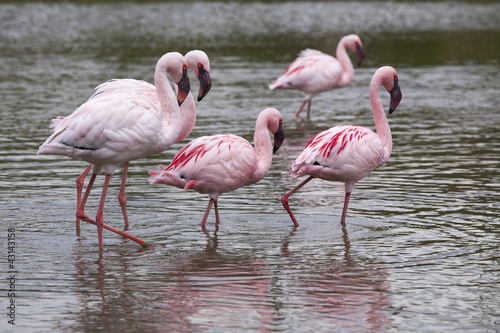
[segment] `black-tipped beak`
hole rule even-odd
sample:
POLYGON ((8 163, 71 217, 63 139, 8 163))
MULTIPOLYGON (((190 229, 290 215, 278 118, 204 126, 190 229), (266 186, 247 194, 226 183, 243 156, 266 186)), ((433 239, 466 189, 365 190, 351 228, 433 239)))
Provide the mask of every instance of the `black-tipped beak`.
POLYGON ((183 68, 183 75, 182 79, 178 82, 178 91, 177 98, 179 106, 181 105, 189 93, 190 89, 190 82, 187 73, 187 68, 183 68))
POLYGON ((199 76, 200 86, 197 100, 200 101, 205 97, 210 90, 212 85, 211 80, 211 78, 209 72, 205 70, 201 65, 199 68, 199 76))
POLYGON ((392 114, 398 106, 402 98, 402 93, 398 83, 398 79, 396 77, 394 81, 394 86, 390 93, 391 97, 390 103, 389 114, 392 114))
POLYGON ((285 136, 282 126, 281 120, 280 122, 279 127, 277 132, 275 133, 274 138, 274 142, 273 153, 275 153, 280 147, 284 140, 285 136))
POLYGON ((364 48, 359 44, 357 44, 356 47, 356 52, 358 56, 357 65, 360 67, 364 59, 366 54, 365 53, 364 48))

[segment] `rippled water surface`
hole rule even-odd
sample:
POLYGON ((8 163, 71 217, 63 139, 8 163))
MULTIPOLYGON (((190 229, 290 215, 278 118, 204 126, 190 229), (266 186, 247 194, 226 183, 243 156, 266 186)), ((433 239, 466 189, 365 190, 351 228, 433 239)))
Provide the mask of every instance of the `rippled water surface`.
MULTIPOLYGON (((128 331, 225 332, 243 331, 312 332, 500 332, 500 63, 500 4, 493 2, 257 2, 77 3, 43 1, 0 5, 0 161, 1 249, 1 331, 58 332, 128 331), (136 244, 110 232, 104 234, 105 252, 99 253, 95 226, 83 224, 79 235, 75 230, 75 179, 87 165, 83 162, 55 156, 36 156, 37 149, 50 134, 50 119, 70 113, 90 96, 95 86, 111 78, 137 78, 151 82, 157 58, 172 49, 183 53, 196 48, 204 49, 211 58, 213 89, 199 105, 196 127, 188 139, 216 133, 235 133, 252 140, 257 113, 267 106, 277 107, 283 115, 286 140, 274 158, 270 173, 259 183, 221 196, 219 205, 222 223, 217 227, 211 214, 204 233, 199 225, 209 198, 194 192, 147 184, 147 171, 169 161, 185 140, 158 156, 131 162, 127 190, 131 234, 163 246, 146 252, 136 244), (356 124, 374 128, 368 95, 370 76, 383 64, 397 69, 404 100, 389 119, 393 135, 393 152, 388 162, 357 184, 351 198, 346 229, 339 224, 344 195, 342 184, 313 180, 289 200, 301 226, 295 229, 279 198, 298 183, 288 178, 287 168, 312 136, 322 130, 339 124, 356 124), (311 121, 294 117, 303 95, 296 91, 269 91, 266 84, 279 75, 301 50, 308 47, 334 53, 339 38, 353 32, 362 38, 368 56, 349 87, 319 95, 313 100, 311 121), (8 266, 8 233, 15 228, 15 260, 8 266), (15 328, 6 307, 15 301, 15 328)), ((117 200, 121 170, 113 177, 105 210, 105 223, 123 229, 121 210, 117 200)), ((86 211, 95 215, 102 181, 99 177, 86 211)), ((390 98, 385 92, 380 94, 386 108, 390 98)))

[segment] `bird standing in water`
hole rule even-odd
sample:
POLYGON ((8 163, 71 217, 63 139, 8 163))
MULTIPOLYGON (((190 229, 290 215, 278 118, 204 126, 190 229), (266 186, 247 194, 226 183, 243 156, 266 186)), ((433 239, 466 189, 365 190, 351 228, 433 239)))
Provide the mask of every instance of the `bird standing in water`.
MULTIPOLYGON (((169 148, 178 139, 182 124, 179 105, 183 102, 189 92, 190 87, 187 72, 188 65, 185 59, 180 53, 170 52, 161 57, 157 64, 155 72, 155 84, 159 105, 143 94, 129 93, 120 93, 100 96, 90 99, 73 112, 70 116, 60 120, 56 125, 53 133, 39 149, 38 154, 63 155, 76 159, 82 159, 92 164, 92 176, 76 214, 78 219, 97 225, 99 242, 99 249, 103 251, 103 239, 102 234, 104 226, 103 213, 106 194, 110 179, 119 164, 159 153, 169 148), (85 205, 96 177, 103 169, 106 175, 100 202, 95 221, 87 216, 84 211, 85 205), (167 73, 171 76, 173 80, 178 86, 177 98, 170 84, 167 73)), ((143 246, 145 242, 141 241, 143 246)))
POLYGON ((245 139, 239 136, 230 134, 206 136, 195 139, 182 148, 175 156, 169 166, 165 167, 160 165, 160 170, 149 172, 151 176, 149 180, 151 184, 161 183, 185 189, 193 189, 200 193, 209 195, 210 200, 201 224, 204 229, 212 204, 214 204, 216 223, 220 222, 219 218, 217 200, 221 194, 235 190, 241 187, 256 183, 266 175, 271 165, 272 154, 276 152, 284 140, 284 134, 282 126, 282 118, 278 110, 271 108, 267 108, 261 112, 257 118, 254 137, 255 148, 245 139), (274 147, 269 136, 269 130, 274 136, 274 147))
POLYGON ((391 95, 389 115, 395 110, 401 101, 402 96, 396 71, 392 67, 386 66, 378 69, 372 77, 369 92, 376 129, 376 133, 366 127, 349 125, 345 126, 337 126, 321 132, 312 138, 303 151, 293 163, 290 168, 290 177, 295 178, 306 175, 309 177, 281 198, 282 203, 295 225, 299 225, 288 204, 289 197, 314 178, 320 178, 326 180, 344 182, 346 195, 341 219, 341 223, 344 227, 350 195, 354 187, 355 183, 367 176, 370 172, 384 164, 388 159, 392 150, 392 138, 389 124, 379 97, 379 89, 382 84, 391 95))
POLYGON ((357 65, 360 66, 365 56, 365 52, 360 39, 357 35, 351 34, 342 38, 337 46, 336 53, 337 58, 316 50, 308 49, 302 51, 297 59, 289 65, 287 69, 275 80, 269 84, 269 89, 273 90, 278 89, 290 89, 303 91, 306 95, 296 115, 297 118, 306 104, 308 105, 307 110, 307 118, 310 119, 311 100, 317 94, 326 91, 346 86, 350 84, 354 76, 354 68, 345 48, 348 48, 358 55, 357 65))

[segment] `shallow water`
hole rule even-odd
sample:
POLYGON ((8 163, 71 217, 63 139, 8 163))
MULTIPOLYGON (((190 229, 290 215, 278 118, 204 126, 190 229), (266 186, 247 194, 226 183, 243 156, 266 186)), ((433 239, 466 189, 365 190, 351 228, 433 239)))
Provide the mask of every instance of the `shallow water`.
MULTIPOLYGON (((15 300, 15 330, 6 314, 0 320, 1 331, 142 331, 211 332, 247 330, 255 331, 450 332, 492 332, 500 330, 500 168, 500 93, 500 5, 493 2, 396 2, 172 3, 142 5, 126 2, 83 4, 45 2, 0 5, 0 117, 0 189, 2 249, 1 304, 4 309, 15 300), (75 231, 75 179, 87 164, 62 157, 35 155, 39 146, 50 134, 50 119, 70 113, 92 94, 94 86, 111 78, 129 77, 151 81, 156 61, 164 53, 175 49, 183 53, 195 48, 204 49, 211 58, 212 91, 198 106, 198 121, 189 139, 208 134, 235 133, 251 140, 258 112, 271 105, 283 114, 286 140, 274 158, 270 172, 260 183, 220 196, 221 225, 216 227, 211 214, 205 233, 198 227, 209 199, 194 192, 147 184, 147 171, 169 160, 186 141, 175 145, 163 154, 130 163, 127 187, 130 233, 163 247, 145 252, 136 244, 105 231, 105 251, 100 254, 94 225, 83 225, 78 236, 75 231), (404 100, 389 119, 393 135, 393 152, 388 162, 357 184, 350 201, 346 230, 339 223, 344 196, 342 184, 313 180, 289 200, 300 224, 295 230, 279 198, 298 183, 288 178, 286 169, 313 135, 336 124, 356 124, 374 128, 367 87, 376 68, 389 64, 397 69, 404 100), (293 117, 303 97, 300 92, 268 90, 266 84, 279 75, 301 50, 307 47, 334 53, 337 41, 347 33, 359 34, 368 55, 350 87, 321 94, 313 99, 311 121, 293 117), (15 261, 8 267, 8 228, 15 228, 15 261), (15 276, 15 297, 8 296, 10 274, 15 276)), ((124 226, 117 198, 120 176, 117 171, 106 202, 105 221, 118 229, 124 226)), ((96 212, 101 178, 89 202, 87 212, 96 212)), ((387 107, 388 94, 380 94, 387 107)))

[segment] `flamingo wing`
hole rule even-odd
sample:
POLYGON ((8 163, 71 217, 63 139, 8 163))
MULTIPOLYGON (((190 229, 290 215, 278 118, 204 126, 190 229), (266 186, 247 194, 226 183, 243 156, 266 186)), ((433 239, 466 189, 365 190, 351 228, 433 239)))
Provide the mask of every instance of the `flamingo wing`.
POLYGON ((192 188, 201 193, 222 193, 231 191, 247 184, 256 168, 257 160, 253 147, 247 140, 235 135, 215 135, 197 138, 186 145, 177 153, 169 166, 158 172, 152 171, 150 180, 151 184, 162 182, 170 185, 187 189, 192 188))
POLYGON ((82 105, 69 116, 58 121, 53 133, 40 148, 39 153, 44 154, 51 154, 64 155, 76 158, 81 158, 91 163, 101 164, 105 161, 116 159, 115 162, 122 162, 144 157, 158 152, 151 152, 149 143, 158 140, 157 136, 161 125, 161 114, 154 102, 140 95, 114 93, 107 96, 103 95, 98 98, 92 98, 82 105), (142 149, 134 149, 139 146, 142 149))
POLYGON ((294 178, 304 175, 309 175, 323 179, 347 182, 355 182, 361 179, 383 163, 385 151, 382 141, 377 134, 367 128, 359 126, 337 126, 319 133, 313 137, 302 152, 290 167, 290 175, 294 178))
POLYGON ((270 90, 279 89, 296 89, 301 90, 307 93, 317 93, 328 90, 333 89, 342 76, 342 68, 339 61, 330 55, 314 50, 308 49, 301 52, 298 58, 288 66, 288 68, 274 81, 269 86, 270 90))
POLYGON ((123 93, 138 94, 143 95, 153 101, 157 101, 158 97, 155 86, 145 81, 132 79, 114 79, 103 83, 96 87, 93 95, 88 99, 90 100, 102 97, 105 97, 111 94, 119 94, 123 93))

